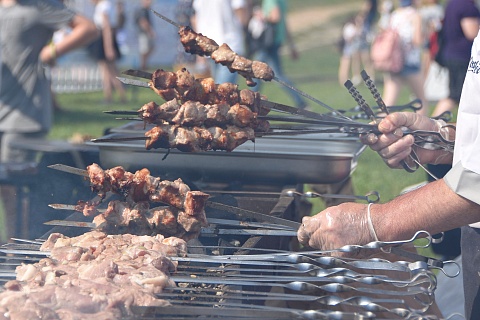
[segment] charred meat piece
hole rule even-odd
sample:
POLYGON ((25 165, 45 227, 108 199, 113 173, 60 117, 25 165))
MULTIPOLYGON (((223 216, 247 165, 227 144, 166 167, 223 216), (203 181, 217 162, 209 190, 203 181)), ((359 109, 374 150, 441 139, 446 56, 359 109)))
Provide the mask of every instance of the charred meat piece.
POLYGON ((273 70, 266 63, 259 61, 253 61, 252 66, 253 77, 255 78, 262 79, 267 81, 271 81, 275 76, 273 70))
POLYGON ((250 74, 252 73, 252 69, 253 61, 241 56, 237 55, 234 60, 228 67, 231 72, 239 72, 243 73, 250 74))
POLYGON ((147 123, 161 125, 166 123, 170 123, 185 127, 200 126, 207 126, 205 127, 216 126, 224 127, 227 125, 235 125, 241 127, 255 127, 257 123, 256 121, 257 115, 246 106, 237 103, 231 107, 225 103, 219 104, 205 105, 195 101, 188 101, 180 106, 176 100, 172 100, 159 106, 154 102, 147 103, 139 109, 139 116, 147 123))
MULTIPOLYGON (((155 235, 160 234, 166 237, 174 236, 187 241, 198 236, 201 230, 200 228, 208 225, 204 211, 200 208, 196 208, 196 211, 189 214, 173 207, 167 207, 149 208, 148 202, 139 203, 132 206, 125 202, 115 200, 109 202, 107 210, 94 218, 93 222, 96 226, 96 229, 109 234, 120 234, 127 233, 135 235, 155 235)), ((194 200, 192 205, 198 205, 198 201, 194 200)), ((189 199, 195 196, 190 194, 189 199)))
POLYGON ((177 99, 175 99, 166 102, 160 106, 154 102, 150 102, 141 107, 138 111, 141 117, 145 122, 150 123, 156 123, 161 119, 167 121, 174 118, 180 109, 181 104, 179 103, 177 99))
POLYGON ((250 128, 240 128, 233 126, 228 126, 226 130, 218 127, 212 127, 207 129, 213 136, 211 147, 214 150, 221 150, 232 151, 240 145, 244 143, 249 140, 254 141, 255 135, 254 130, 250 128))
POLYGON ((184 47, 185 51, 192 54, 196 54, 202 56, 210 56, 214 51, 218 49, 219 45, 213 40, 199 33, 194 32, 190 27, 186 26, 180 28, 179 33, 181 42, 184 47))
POLYGON ((166 89, 175 88, 177 83, 177 74, 173 72, 166 71, 162 69, 158 69, 153 72, 152 77, 152 81, 153 85, 155 88, 159 88, 166 89))
POLYGON ((216 89, 217 93, 217 97, 218 101, 224 102, 230 105, 241 102, 240 101, 240 96, 238 88, 238 85, 231 83, 226 83, 218 84, 216 89))
POLYGON ((224 65, 230 65, 234 61, 237 54, 226 44, 222 44, 218 49, 213 52, 211 56, 213 60, 217 63, 224 65))
POLYGON ((108 178, 103 179, 103 185, 96 180, 90 183, 96 182, 94 190, 101 194, 111 191, 124 196, 129 204, 142 202, 145 201, 162 202, 191 214, 202 213, 207 199, 209 195, 199 191, 191 191, 189 187, 180 179, 173 181, 163 180, 158 177, 151 176, 149 170, 145 168, 133 174, 125 170, 120 166, 111 169, 103 170, 99 165, 94 163, 86 168, 90 176, 96 177, 101 176, 101 171, 104 171, 103 176, 108 178), (122 172, 119 177, 128 177, 128 189, 125 185, 125 179, 116 179, 112 178, 111 172, 122 172), (123 186, 121 189, 118 185, 123 186))
MULTIPOLYGON (((181 103, 189 101, 196 101, 205 104, 212 104, 225 103, 229 105, 233 105, 238 103, 248 106, 252 111, 265 116, 269 111, 267 108, 260 106, 262 96, 257 92, 246 89, 239 90, 238 85, 233 83, 229 83, 215 84, 213 78, 196 79, 187 69, 183 68, 176 72, 176 83, 172 88, 172 83, 171 78, 173 73, 162 70, 157 70, 152 78, 151 86, 154 91, 168 101, 175 99, 181 103), (156 77, 163 81, 155 80, 156 77)), ((255 66, 257 69, 266 64, 249 60, 241 57, 236 57, 236 62, 234 65, 238 72, 249 73, 255 66)))
POLYGON ((233 51, 231 49, 227 44, 223 44, 220 46, 213 40, 199 33, 194 32, 190 27, 184 26, 179 29, 180 40, 186 52, 203 56, 211 56, 213 60, 217 63, 227 66, 231 72, 238 72, 241 76, 245 77, 248 86, 254 86, 256 83, 252 80, 255 78, 262 79, 266 81, 270 81, 275 77, 273 70, 265 63, 257 61, 253 61, 239 55, 233 51))

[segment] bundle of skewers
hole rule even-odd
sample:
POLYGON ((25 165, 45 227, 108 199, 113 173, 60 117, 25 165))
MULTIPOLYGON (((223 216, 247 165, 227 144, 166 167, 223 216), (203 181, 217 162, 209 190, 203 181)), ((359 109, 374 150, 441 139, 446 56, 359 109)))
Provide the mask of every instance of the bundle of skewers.
MULTIPOLYGON (((104 170, 97 164, 93 163, 86 168, 85 175, 89 180, 92 191, 97 193, 96 197, 87 201, 80 200, 74 207, 68 206, 67 207, 83 213, 85 217, 93 217, 93 225, 95 229, 110 234, 119 234, 128 233, 138 235, 152 235, 161 234, 167 237, 171 236, 187 240, 197 237, 203 227, 208 226, 205 214, 205 204, 210 195, 200 191, 192 191, 180 178, 174 181, 164 180, 158 177, 151 176, 149 170, 144 168, 133 173, 127 171, 120 166, 104 170), (109 201, 107 209, 98 209, 107 195, 113 194, 120 195, 122 199, 109 201), (159 207, 150 207, 150 203, 161 203, 167 205, 159 207)), ((55 208, 60 209, 63 205, 50 205, 55 208)))

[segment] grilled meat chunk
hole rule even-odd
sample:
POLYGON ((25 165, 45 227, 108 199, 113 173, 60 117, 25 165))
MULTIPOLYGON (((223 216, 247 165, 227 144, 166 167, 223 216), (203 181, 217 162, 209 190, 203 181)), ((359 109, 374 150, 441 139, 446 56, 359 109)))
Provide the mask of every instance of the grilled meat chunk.
POLYGON ((184 128, 177 126, 163 125, 159 125, 144 133, 147 138, 146 143, 146 150, 158 148, 176 148, 181 151, 188 152, 196 152, 212 150, 220 150, 233 151, 235 148, 249 140, 253 141, 255 137, 255 131, 251 128, 241 128, 234 126, 229 126, 225 129, 217 127, 202 128, 204 127, 184 128))

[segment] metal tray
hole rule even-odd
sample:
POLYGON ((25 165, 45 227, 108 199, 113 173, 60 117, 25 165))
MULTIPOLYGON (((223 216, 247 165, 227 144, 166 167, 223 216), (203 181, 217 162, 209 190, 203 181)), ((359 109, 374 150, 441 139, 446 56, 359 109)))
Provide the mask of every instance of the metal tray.
MULTIPOLYGON (((130 171, 147 168, 153 173, 163 176, 179 177, 192 181, 219 182, 238 182, 248 184, 282 185, 307 183, 320 184, 327 184, 340 182, 349 176, 356 166, 358 157, 365 148, 358 138, 340 134, 326 134, 325 133, 291 136, 274 136, 257 138, 255 142, 248 141, 231 152, 219 151, 210 151, 199 153, 187 153, 172 149, 166 157, 167 149, 146 150, 143 141, 108 142, 99 142, 93 144, 99 147, 100 163, 103 167, 107 168, 119 165, 130 171)), ((136 122, 113 130, 102 138, 113 138, 137 136, 144 136, 143 123, 136 122)))

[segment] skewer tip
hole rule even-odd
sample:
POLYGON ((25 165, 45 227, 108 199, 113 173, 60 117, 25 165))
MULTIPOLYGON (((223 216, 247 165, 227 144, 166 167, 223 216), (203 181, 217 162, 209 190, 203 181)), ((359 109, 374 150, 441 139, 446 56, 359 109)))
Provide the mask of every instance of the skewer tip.
POLYGON ((179 24, 157 12, 155 10, 151 9, 152 13, 153 13, 160 18, 176 27, 180 29, 182 26, 179 24))

